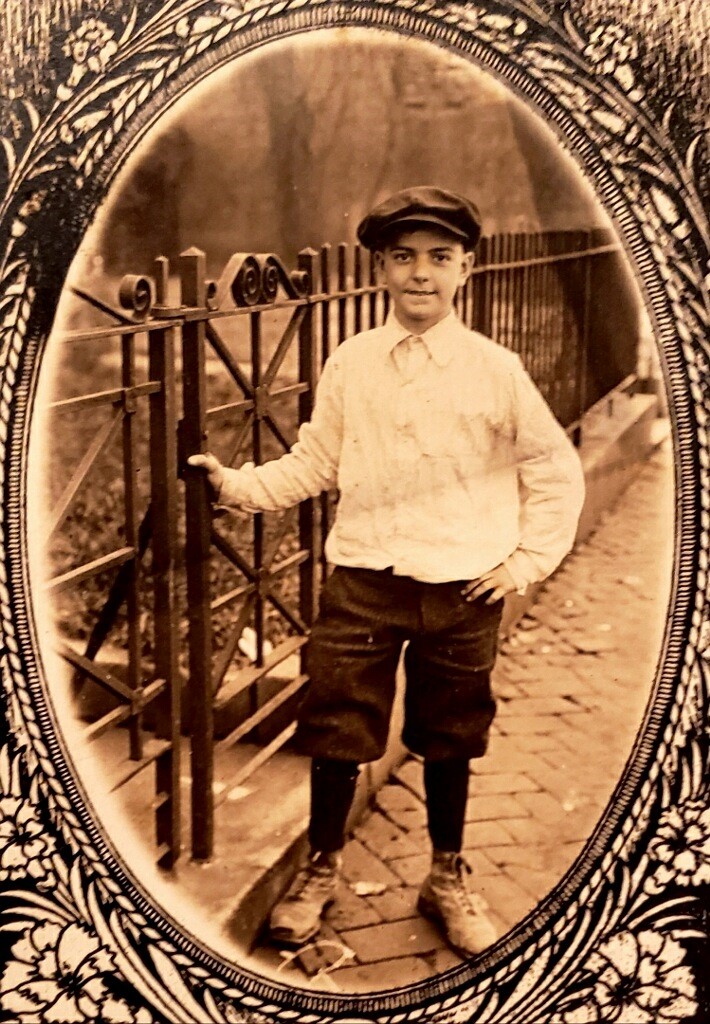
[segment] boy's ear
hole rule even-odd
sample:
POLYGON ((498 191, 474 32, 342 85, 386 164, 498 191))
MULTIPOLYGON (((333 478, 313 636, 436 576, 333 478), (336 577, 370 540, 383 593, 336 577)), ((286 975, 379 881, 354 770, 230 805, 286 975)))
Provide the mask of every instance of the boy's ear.
POLYGON ((384 265, 384 254, 382 250, 376 250, 374 253, 374 263, 376 272, 382 272, 384 265))
POLYGON ((475 261, 475 255, 473 251, 466 251, 463 256, 461 269, 462 275, 462 281, 465 281, 471 274, 475 261))

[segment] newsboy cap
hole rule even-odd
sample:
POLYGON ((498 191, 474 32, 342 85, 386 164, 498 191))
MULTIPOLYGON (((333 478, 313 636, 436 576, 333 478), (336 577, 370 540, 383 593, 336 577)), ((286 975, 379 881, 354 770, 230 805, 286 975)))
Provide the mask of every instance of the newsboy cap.
POLYGON ((357 230, 357 237, 367 249, 375 249, 392 229, 412 225, 431 225, 443 229, 461 240, 469 250, 475 248, 481 233, 481 216, 475 204, 461 195, 432 186, 419 186, 398 191, 378 205, 362 220, 357 230))

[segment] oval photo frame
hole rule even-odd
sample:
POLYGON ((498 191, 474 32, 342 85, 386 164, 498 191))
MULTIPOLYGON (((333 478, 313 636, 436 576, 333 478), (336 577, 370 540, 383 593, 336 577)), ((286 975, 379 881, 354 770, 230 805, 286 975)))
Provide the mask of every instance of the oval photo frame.
POLYGON ((17 99, 20 138, 5 140, 10 186, 2 212, 9 240, 4 267, 2 421, 7 469, 4 482, 2 615, 5 647, 3 669, 10 732, 0 760, 5 837, 4 881, 9 879, 15 964, 0 984, 0 1006, 8 992, 27 1000, 37 959, 45 950, 56 950, 58 1000, 64 963, 86 964, 86 1009, 119 1004, 127 1019, 206 1020, 480 1021, 605 1019, 581 1014, 601 1011, 609 970, 619 978, 644 960, 655 974, 648 991, 667 991, 666 1019, 688 1019, 699 1010, 700 990, 689 965, 693 944, 700 936, 697 888, 708 876, 697 846, 681 848, 690 828, 706 837, 701 726, 708 671, 707 577, 707 313, 702 272, 708 225, 693 181, 694 137, 679 155, 669 109, 649 103, 636 72, 634 42, 623 27, 608 23, 592 31, 567 8, 544 18, 533 1, 494 6, 398 2, 344 4, 285 0, 277 3, 166 3, 151 13, 124 12, 85 64, 68 48, 69 63, 57 66, 56 100, 41 111, 22 96, 17 99), (481 959, 407 990, 362 996, 295 993, 219 959, 180 931, 125 872, 90 813, 55 731, 40 663, 28 576, 25 511, 27 441, 39 364, 66 271, 98 203, 126 156, 166 107, 214 69, 265 42, 307 31, 344 26, 370 27, 431 41, 492 73, 539 113, 564 141, 612 219, 642 288, 662 361, 674 429, 677 506, 676 556, 672 602, 662 655, 642 730, 611 802, 576 866, 524 922, 481 959), (60 964, 58 949, 73 950, 60 964))

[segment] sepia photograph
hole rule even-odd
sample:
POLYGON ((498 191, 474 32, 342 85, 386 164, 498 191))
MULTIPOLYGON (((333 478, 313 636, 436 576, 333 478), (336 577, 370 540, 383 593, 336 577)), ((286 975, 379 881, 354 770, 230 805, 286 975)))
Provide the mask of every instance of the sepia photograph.
POLYGON ((691 172, 674 193, 643 154, 638 180, 627 156, 646 147, 637 37, 607 19, 583 37, 563 11, 564 47, 530 35, 535 5, 428 5, 422 21, 386 25, 359 4, 300 23, 299 5, 162 3, 141 14, 129 4, 69 0, 25 25, 19 1, 5 48, 6 115, 28 117, 38 150, 23 158, 5 141, 12 229, 5 264, 5 360, 24 331, 11 421, 22 482, 8 513, 8 587, 16 596, 5 639, 8 740, 0 758, 1 867, 10 936, 0 1007, 20 1020, 280 1021, 284 1007, 306 1020, 378 1020, 487 1021, 702 1020, 704 992, 696 974, 703 934, 698 888, 710 879, 700 709, 706 686, 703 568, 696 421, 702 421, 702 309, 690 294, 698 262, 671 249, 708 243, 691 172), (20 29, 45 46, 60 27, 45 131, 30 92, 20 29), (574 45, 628 97, 628 109, 568 76, 574 45), (25 279, 18 247, 33 216, 38 219, 25 279), (565 113, 553 118, 540 90, 545 86, 565 113), (465 49, 460 32, 497 57, 465 49), (40 980, 39 956, 57 960, 40 980))

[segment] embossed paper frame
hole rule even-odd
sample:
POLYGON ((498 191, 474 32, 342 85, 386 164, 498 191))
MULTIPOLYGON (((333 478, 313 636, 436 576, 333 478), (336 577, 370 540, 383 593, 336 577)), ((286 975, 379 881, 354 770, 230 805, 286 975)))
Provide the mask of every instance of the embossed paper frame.
MULTIPOLYGON (((441 3, 400 0, 337 2, 330 0, 152 0, 115 15, 110 4, 86 1, 81 52, 64 32, 37 59, 51 64, 58 80, 42 100, 19 90, 5 102, 4 178, 0 178, 3 259, 0 283, 0 442, 3 471, 0 584, 3 692, 7 730, 0 755, 0 873, 3 939, 9 952, 0 981, 0 1017, 11 1020, 192 1021, 502 1022, 669 1021, 702 1019, 703 1003, 698 951, 702 937, 700 897, 710 879, 710 837, 703 716, 710 670, 707 559, 710 524, 706 420, 710 404, 707 212, 699 198, 706 144, 688 109, 679 110, 673 92, 693 87, 680 67, 652 85, 639 55, 645 39, 622 24, 593 18, 594 1, 556 4, 524 0, 441 3), (407 990, 359 996, 295 992, 220 959, 158 911, 115 857, 65 763, 49 709, 37 653, 28 578, 25 511, 27 441, 38 369, 64 276, 94 212, 126 155, 169 104, 215 68, 270 40, 336 26, 364 26, 422 38, 463 57, 497 76, 546 119, 574 155, 610 215, 641 287, 661 357, 673 425, 677 503, 676 548, 672 603, 658 669, 641 732, 616 792, 578 863, 531 915, 483 958, 407 990), (635 985, 635 1017, 621 999, 635 985)), ((688 5, 669 24, 680 34, 693 32, 688 5)), ((52 0, 35 0, 34 10, 48 10, 52 0)))

